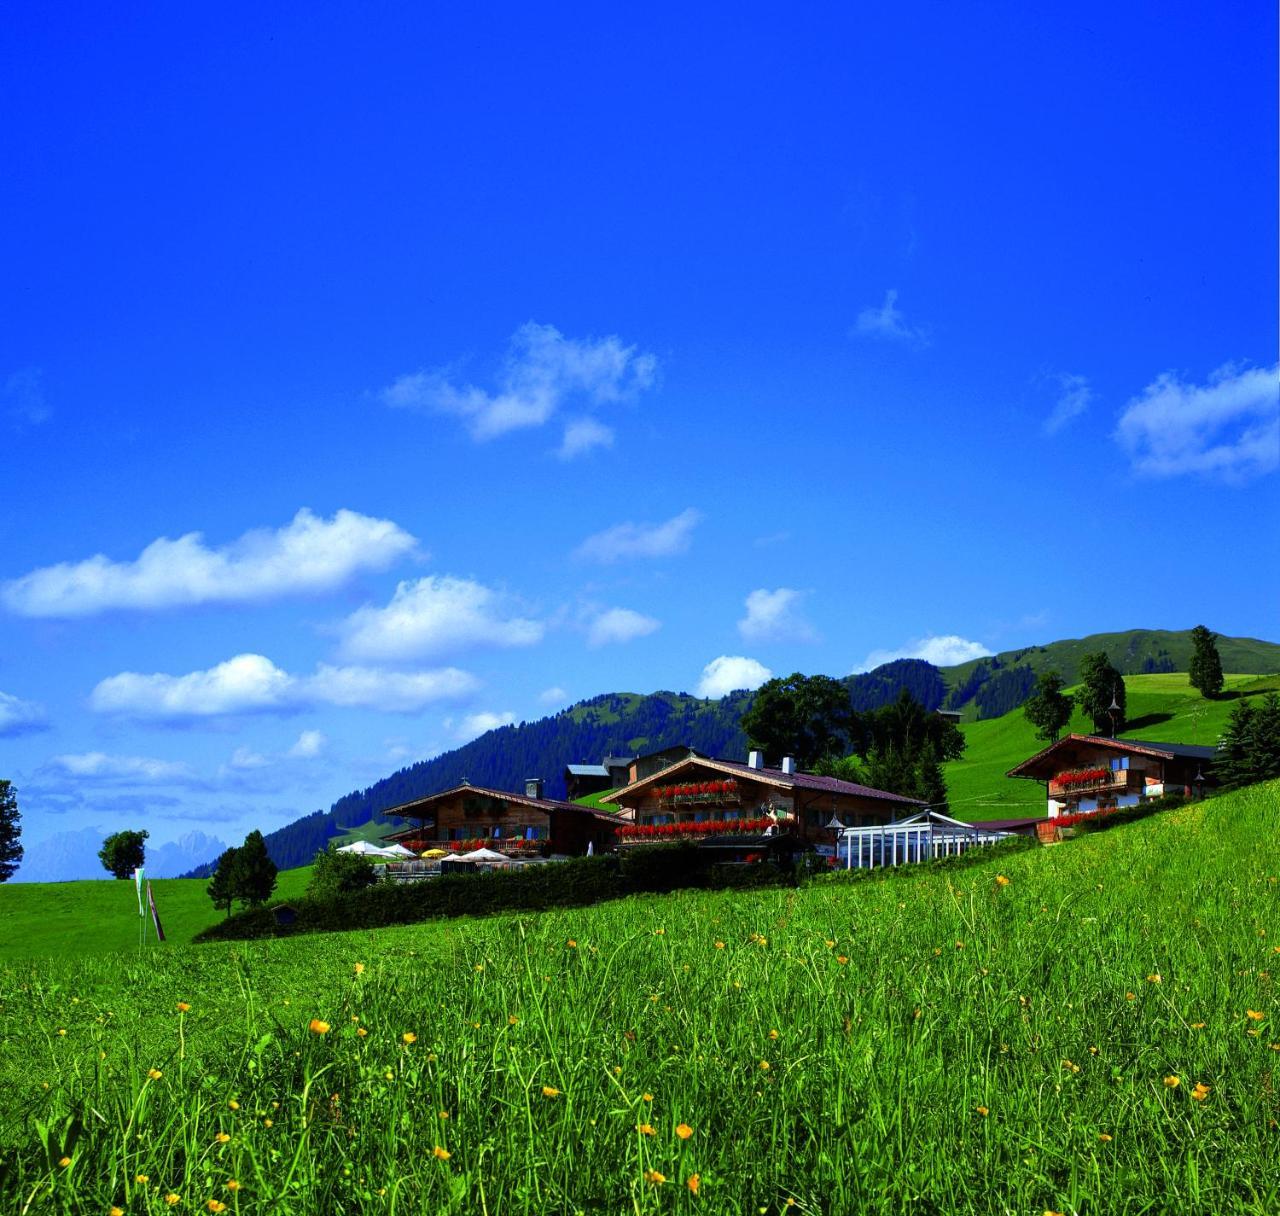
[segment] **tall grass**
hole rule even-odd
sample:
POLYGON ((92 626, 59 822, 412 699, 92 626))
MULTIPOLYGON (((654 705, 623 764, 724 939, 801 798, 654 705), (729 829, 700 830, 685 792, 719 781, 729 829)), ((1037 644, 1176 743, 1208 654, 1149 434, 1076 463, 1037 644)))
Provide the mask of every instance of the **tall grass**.
POLYGON ((588 909, 241 945, 179 948, 161 955, 15 964, 0 973, 0 1211, 101 1214, 218 1211, 250 1213, 893 1212, 1280 1212, 1280 1024, 1272 972, 1280 966, 1279 786, 1275 784, 965 871, 852 883, 834 877, 795 891, 641 897, 588 909))

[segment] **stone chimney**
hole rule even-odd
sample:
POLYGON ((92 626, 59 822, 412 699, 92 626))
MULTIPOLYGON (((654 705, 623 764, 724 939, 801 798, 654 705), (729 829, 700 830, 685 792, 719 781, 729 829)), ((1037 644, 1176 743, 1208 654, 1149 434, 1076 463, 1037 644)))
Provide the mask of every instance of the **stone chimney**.
POLYGON ((748 760, 748 766, 753 769, 763 769, 764 765, 764 761, 763 752, 759 750, 750 750, 748 760))
POLYGON ((543 795, 543 779, 539 778, 526 778, 525 783, 525 796, 532 799, 542 799, 543 795))

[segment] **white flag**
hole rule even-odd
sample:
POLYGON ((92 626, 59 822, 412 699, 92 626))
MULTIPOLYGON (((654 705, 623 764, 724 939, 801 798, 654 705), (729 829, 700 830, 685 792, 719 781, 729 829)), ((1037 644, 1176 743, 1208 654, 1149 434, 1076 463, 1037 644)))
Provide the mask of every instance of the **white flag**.
POLYGON ((134 875, 137 892, 139 916, 142 917, 146 915, 143 897, 144 867, 139 867, 134 870, 134 875))

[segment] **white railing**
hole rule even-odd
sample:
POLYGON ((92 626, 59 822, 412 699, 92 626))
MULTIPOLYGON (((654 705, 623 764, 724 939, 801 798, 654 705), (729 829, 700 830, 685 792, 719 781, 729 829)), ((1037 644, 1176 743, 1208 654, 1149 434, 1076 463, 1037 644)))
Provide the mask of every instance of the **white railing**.
POLYGON ((841 833, 844 843, 846 868, 875 868, 911 864, 964 853, 972 848, 988 846, 1008 837, 1012 833, 980 829, 937 814, 885 825, 857 828, 845 828, 841 833))

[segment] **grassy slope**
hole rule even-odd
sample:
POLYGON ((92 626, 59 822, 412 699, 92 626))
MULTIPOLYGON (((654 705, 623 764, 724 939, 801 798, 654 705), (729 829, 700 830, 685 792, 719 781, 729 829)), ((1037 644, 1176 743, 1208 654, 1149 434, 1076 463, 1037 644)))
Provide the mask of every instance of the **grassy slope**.
POLYGON ((220 1196, 237 1213, 577 1212, 1090 1212, 1271 1213, 1280 1209, 1274 1082, 1280 1006, 1272 976, 1280 933, 1273 840, 1280 831, 1280 782, 961 872, 815 883, 801 890, 643 897, 587 909, 262 943, 176 948, 147 958, 62 958, 0 969, 0 1211, 161 1212, 170 1189, 191 1212, 220 1196), (47 1153, 35 1140, 34 1119, 54 1129, 47 1153), (317 1016, 333 1027, 325 1036, 307 1032, 317 1016))
MULTIPOLYGON (((1034 781, 1005 778, 1004 772, 1044 747, 1020 709, 996 719, 962 724, 968 747, 963 758, 946 766, 946 777, 953 811, 957 817, 973 820, 1040 815, 1045 811, 1044 786, 1034 781)), ((1131 726, 1120 736, 1155 741, 1214 744, 1236 703, 1234 699, 1206 701, 1188 685, 1186 673, 1126 676, 1127 705, 1131 726)), ((1252 695, 1280 686, 1278 678, 1235 674, 1226 678, 1226 691, 1252 695)), ((1075 733, 1091 733, 1092 724, 1077 712, 1069 729, 1075 733)))
MULTIPOLYGON (((1003 652, 996 656, 1008 666, 1021 663, 1031 667, 1037 674, 1050 669, 1057 670, 1070 684, 1078 678, 1079 663, 1086 654, 1104 650, 1121 670, 1136 670, 1144 657, 1154 657, 1162 649, 1182 672, 1187 670, 1193 650, 1189 631, 1129 630, 1121 632, 1093 634, 1081 639, 1065 639, 1043 646, 1003 652)), ((1219 637, 1217 645, 1224 669, 1227 673, 1280 672, 1280 644, 1251 638, 1219 637)), ((969 676, 981 660, 974 660, 940 670, 948 686, 954 688, 969 676)))
MULTIPOLYGON (((41 955, 95 956, 114 951, 137 950, 139 921, 134 883, 110 880, 39 884, 0 884, 0 959, 41 955)), ((205 880, 171 879, 152 882, 157 907, 166 935, 166 944, 157 943, 148 920, 147 951, 190 943, 195 934, 220 917, 208 899, 205 880)), ((292 898, 301 895, 310 879, 310 867, 281 872, 278 879, 277 897, 292 898)))

